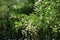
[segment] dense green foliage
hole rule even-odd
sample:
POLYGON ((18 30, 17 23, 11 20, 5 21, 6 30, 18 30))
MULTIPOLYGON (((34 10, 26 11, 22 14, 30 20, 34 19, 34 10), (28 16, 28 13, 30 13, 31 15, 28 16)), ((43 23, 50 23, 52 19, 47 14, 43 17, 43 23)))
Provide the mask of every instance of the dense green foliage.
POLYGON ((36 0, 0 0, 0 39, 3 40, 13 39, 18 40, 20 38, 21 39, 22 37, 22 40, 26 39, 26 40, 30 39, 31 40, 60 40, 59 36, 60 38, 60 0, 40 0, 42 1, 36 0))

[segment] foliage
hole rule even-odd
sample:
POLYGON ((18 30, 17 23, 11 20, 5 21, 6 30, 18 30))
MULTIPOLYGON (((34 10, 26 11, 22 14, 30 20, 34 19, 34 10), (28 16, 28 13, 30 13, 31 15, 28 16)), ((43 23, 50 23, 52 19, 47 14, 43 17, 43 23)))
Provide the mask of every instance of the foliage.
POLYGON ((54 40, 52 39, 57 40, 59 40, 60 38, 59 39, 60 33, 60 0, 37 0, 39 1, 35 0, 0 0, 0 39, 5 40, 11 39, 15 39, 18 40, 20 37, 20 39, 23 38, 23 40, 27 38, 27 39, 34 40, 54 40))

